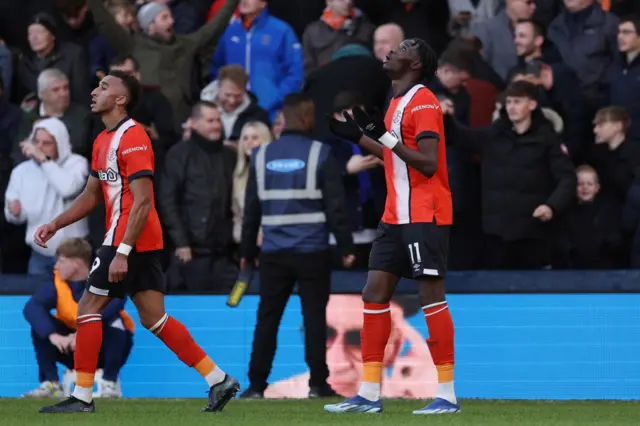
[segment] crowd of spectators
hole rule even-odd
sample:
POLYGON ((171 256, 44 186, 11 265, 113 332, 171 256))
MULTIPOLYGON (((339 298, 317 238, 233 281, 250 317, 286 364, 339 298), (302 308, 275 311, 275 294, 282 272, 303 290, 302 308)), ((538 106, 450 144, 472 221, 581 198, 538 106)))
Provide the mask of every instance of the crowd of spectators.
POLYGON ((425 83, 439 98, 445 117, 448 164, 454 207, 450 265, 452 269, 640 268, 640 2, 630 0, 58 0, 0 1, 0 189, 3 214, 0 220, 0 273, 51 274, 57 244, 69 237, 86 237, 96 249, 104 234, 104 207, 86 220, 64 230, 46 251, 33 245, 32 231, 61 212, 80 192, 87 178, 93 138, 105 128, 89 111, 90 91, 105 74, 116 69, 134 74, 143 84, 142 100, 130 116, 145 126, 154 146, 156 202, 165 233, 167 281, 171 290, 225 291, 233 284, 238 268, 237 252, 251 148, 278 138, 285 124, 280 109, 286 95, 303 91, 316 105, 314 138, 330 145, 342 171, 354 240, 358 247, 355 268, 364 268, 386 196, 381 161, 329 132, 325 115, 337 117, 357 106, 384 110, 392 94, 390 82, 381 69, 381 60, 405 38, 418 37, 427 41, 440 56, 436 79, 425 83))

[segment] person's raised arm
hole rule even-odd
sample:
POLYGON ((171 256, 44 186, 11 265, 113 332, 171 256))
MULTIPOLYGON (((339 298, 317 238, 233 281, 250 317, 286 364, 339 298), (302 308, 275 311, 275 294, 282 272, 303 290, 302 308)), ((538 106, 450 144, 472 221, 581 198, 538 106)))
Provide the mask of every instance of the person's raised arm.
MULTIPOLYGON (((386 130, 384 123, 380 117, 372 117, 359 108, 353 110, 355 120, 359 127, 366 129, 383 145, 394 152, 405 163, 427 177, 432 177, 437 169, 438 151, 441 129, 441 110, 434 104, 423 104, 410 109, 408 105, 405 112, 410 115, 408 123, 415 127, 416 141, 420 150, 415 150, 399 142, 397 138, 386 130)), ((427 99, 425 103, 431 101, 427 99)))
POLYGON ((239 3, 239 0, 226 0, 225 3, 212 20, 193 33, 185 36, 191 41, 197 44, 197 49, 205 48, 209 46, 215 46, 226 29, 239 3))
POLYGON ((125 29, 119 25, 115 19, 107 9, 104 4, 103 0, 87 0, 88 4, 96 24, 100 31, 119 54, 131 54, 133 50, 134 44, 133 36, 125 29))

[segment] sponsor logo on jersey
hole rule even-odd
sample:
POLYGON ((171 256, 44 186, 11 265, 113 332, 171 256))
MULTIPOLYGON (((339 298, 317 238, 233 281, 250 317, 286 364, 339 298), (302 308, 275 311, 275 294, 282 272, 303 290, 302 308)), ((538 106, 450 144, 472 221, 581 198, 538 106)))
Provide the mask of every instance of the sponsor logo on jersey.
POLYGON ((118 179, 118 174, 113 169, 109 168, 106 171, 100 170, 97 171, 99 180, 103 181, 112 182, 116 182, 118 179))
POLYGON ((411 110, 411 113, 414 113, 423 109, 431 109, 438 110, 440 109, 440 105, 432 104, 422 104, 424 105, 419 105, 415 107, 411 110))
POLYGON ((280 159, 271 161, 266 164, 266 168, 271 171, 275 172, 284 173, 288 173, 297 171, 303 169, 305 166, 305 162, 301 160, 297 159, 280 159))
POLYGON ((132 152, 141 151, 145 151, 149 148, 145 145, 141 145, 143 146, 135 146, 127 149, 122 152, 122 154, 123 156, 128 154, 132 152))

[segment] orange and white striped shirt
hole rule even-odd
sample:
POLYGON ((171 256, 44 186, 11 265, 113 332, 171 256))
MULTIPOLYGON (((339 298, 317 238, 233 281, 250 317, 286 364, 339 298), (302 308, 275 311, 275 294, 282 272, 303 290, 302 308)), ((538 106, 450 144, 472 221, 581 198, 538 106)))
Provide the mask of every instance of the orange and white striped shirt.
MULTIPOLYGON (((112 246, 119 246, 125 234, 131 208, 134 200, 128 185, 134 180, 141 177, 152 177, 154 172, 154 155, 150 139, 142 126, 131 119, 126 118, 116 128, 110 131, 105 130, 98 135, 93 145, 91 175, 100 180, 106 207, 106 233, 103 245, 112 246)), ((146 251, 159 250, 163 248, 163 241, 162 230, 152 194, 152 208, 142 232, 135 245, 136 251, 146 251)))
POLYGON ((392 99, 385 117, 385 125, 389 132, 408 148, 419 151, 417 141, 425 136, 439 139, 437 171, 430 179, 409 166, 392 151, 384 148, 384 162, 387 191, 387 199, 382 222, 389 224, 404 224, 422 222, 435 222, 439 225, 452 225, 452 202, 447 169, 443 117, 439 102, 433 93, 427 88, 419 84, 410 89, 406 94, 392 99))

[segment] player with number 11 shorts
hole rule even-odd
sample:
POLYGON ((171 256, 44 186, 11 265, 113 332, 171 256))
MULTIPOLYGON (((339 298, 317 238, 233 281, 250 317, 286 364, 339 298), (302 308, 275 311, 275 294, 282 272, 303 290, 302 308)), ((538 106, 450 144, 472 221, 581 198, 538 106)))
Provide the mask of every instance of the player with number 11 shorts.
POLYGON ((371 250, 367 282, 363 291, 364 313, 361 341, 363 364, 363 378, 358 394, 341 403, 326 405, 324 410, 335 413, 380 413, 384 409, 380 398, 385 350, 391 331, 390 300, 401 277, 413 278, 419 285, 419 294, 429 333, 427 343, 438 374, 438 387, 435 401, 412 413, 419 415, 456 413, 460 411, 453 385, 454 351, 454 326, 445 296, 444 281, 447 269, 449 230, 452 223, 452 203, 446 163, 446 150, 442 110, 434 94, 422 84, 434 78, 438 60, 434 52, 422 39, 408 39, 390 51, 383 64, 384 69, 393 81, 394 95, 384 118, 370 115, 358 107, 353 110, 353 117, 345 111, 344 120, 328 119, 333 134, 358 144, 384 161, 387 192, 386 208, 371 250))

